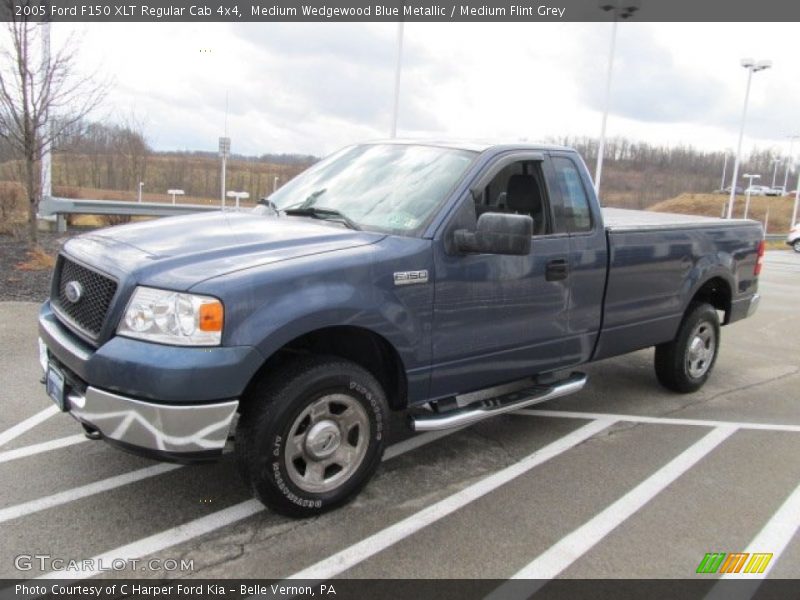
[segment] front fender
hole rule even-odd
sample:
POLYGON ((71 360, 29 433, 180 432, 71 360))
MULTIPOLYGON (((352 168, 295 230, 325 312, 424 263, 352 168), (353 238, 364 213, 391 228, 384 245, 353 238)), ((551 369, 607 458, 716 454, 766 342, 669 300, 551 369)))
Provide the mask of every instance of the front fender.
POLYGON ((267 358, 291 341, 316 330, 338 326, 358 327, 381 336, 396 350, 406 369, 411 397, 413 381, 426 381, 430 366, 430 336, 433 296, 433 285, 394 286, 394 271, 430 268, 430 241, 392 238, 389 242, 338 251, 328 255, 300 258, 273 265, 265 269, 247 269, 211 280, 192 288, 192 292, 212 294, 222 298, 225 304, 224 345, 237 346, 244 343, 255 347, 267 358))

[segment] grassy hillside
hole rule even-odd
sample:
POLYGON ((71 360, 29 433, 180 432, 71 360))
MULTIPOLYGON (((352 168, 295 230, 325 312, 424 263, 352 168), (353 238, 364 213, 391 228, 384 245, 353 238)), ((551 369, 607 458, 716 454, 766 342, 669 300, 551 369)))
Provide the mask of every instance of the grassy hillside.
MULTIPOLYGON (((674 198, 668 199, 651 206, 649 210, 718 217, 722 215, 723 207, 727 206, 728 196, 720 194, 704 194, 684 193, 674 198)), ((764 224, 766 220, 767 210, 769 208, 769 220, 767 224, 768 233, 787 233, 790 227, 790 221, 795 197, 780 197, 752 196, 749 210, 748 218, 757 220, 764 224)), ((737 196, 734 205, 734 217, 740 218, 744 216, 745 196, 737 196)))
MULTIPOLYGON (((52 178, 55 194, 62 193, 71 197, 92 197, 100 199, 135 199, 140 181, 144 182, 144 191, 149 200, 165 201, 167 189, 183 189, 195 202, 202 198, 213 199, 220 197, 220 161, 218 157, 187 154, 169 154, 127 155, 122 153, 110 154, 82 154, 67 152, 54 155, 52 178), (94 189, 103 194, 95 194, 94 189)), ((311 163, 279 164, 266 161, 235 158, 228 161, 226 172, 226 190, 246 191, 255 200, 272 192, 275 176, 281 186, 307 167, 311 163)), ((0 164, 0 181, 19 181, 20 161, 8 161, 0 164)))

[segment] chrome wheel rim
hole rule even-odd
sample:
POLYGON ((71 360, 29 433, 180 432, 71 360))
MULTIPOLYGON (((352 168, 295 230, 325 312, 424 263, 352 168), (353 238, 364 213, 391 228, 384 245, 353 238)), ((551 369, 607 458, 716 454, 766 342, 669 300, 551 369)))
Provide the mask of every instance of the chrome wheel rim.
POLYGON ((800 252, 800 240, 796 240, 794 243, 793 247, 796 252, 800 252))
POLYGON ((323 493, 337 488, 350 479, 362 463, 366 454, 370 432, 370 422, 364 407, 354 398, 345 394, 328 394, 309 404, 293 422, 287 438, 284 455, 285 466, 290 480, 305 492, 323 493))
POLYGON ((685 366, 689 376, 695 379, 699 378, 706 374, 710 368, 716 351, 716 335, 715 330, 711 323, 703 321, 696 325, 689 338, 689 342, 686 354, 685 366))

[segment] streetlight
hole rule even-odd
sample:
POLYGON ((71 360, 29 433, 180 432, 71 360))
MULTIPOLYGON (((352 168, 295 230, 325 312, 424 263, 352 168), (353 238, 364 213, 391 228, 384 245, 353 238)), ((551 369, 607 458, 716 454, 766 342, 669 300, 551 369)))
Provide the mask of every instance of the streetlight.
MULTIPOLYGON (((744 214, 744 218, 746 219, 748 214, 750 202, 751 194, 752 183, 753 179, 760 179, 760 174, 744 174, 742 178, 748 179, 748 186, 745 191, 746 195, 746 202, 744 214)), ((731 218, 729 214, 729 218, 731 218)))
POLYGON ((185 194, 184 190, 180 189, 169 189, 168 191, 167 189, 167 194, 171 195, 172 203, 174 206, 176 203, 176 196, 179 195, 183 196, 185 194))
POLYGON ((724 193, 724 184, 726 175, 728 158, 729 153, 727 149, 724 154, 724 159, 723 170, 721 180, 720 191, 721 189, 724 193))
POLYGON ((221 158, 221 202, 223 209, 225 206, 226 175, 226 163, 227 159, 230 154, 231 140, 229 137, 219 137, 219 154, 221 158))
POLYGON ((398 120, 401 76, 402 66, 403 39, 404 33, 404 23, 402 20, 398 22, 397 35, 397 44, 396 63, 394 89, 394 100, 392 122, 390 137, 396 138, 398 120))
POLYGON ((141 203, 142 201, 142 192, 144 184, 145 183, 140 181, 138 185, 138 202, 141 203))
POLYGON ((240 204, 240 200, 249 198, 249 193, 242 191, 236 192, 238 191, 228 191, 226 196, 235 199, 235 208, 239 210, 240 204))
POLYGON ((732 218, 735 195, 735 189, 740 162, 742 144, 752 78, 753 73, 770 68, 773 64, 768 60, 762 60, 757 62, 750 58, 741 59, 741 66, 748 70, 747 84, 743 107, 739 136, 733 171, 730 196, 728 206, 727 219, 732 218))
POLYGON ((279 176, 274 176, 273 181, 273 194, 277 189, 279 178, 279 176))
POLYGON ((608 63, 604 106, 595 175, 594 181, 595 185, 595 193, 599 195, 600 184, 604 154, 606 128, 610 102, 610 96, 616 40, 617 24, 619 19, 628 20, 640 7, 640 0, 601 0, 599 5, 600 9, 606 12, 613 11, 613 19, 608 63))
POLYGON ((784 178, 783 191, 785 195, 787 190, 789 173, 790 169, 790 165, 793 159, 793 145, 795 139, 800 139, 800 135, 796 134, 788 135, 790 142, 789 152, 786 157, 785 173, 784 178))
POLYGON ((775 189, 777 172, 778 165, 784 160, 779 157, 775 157, 772 161, 774 165, 772 183, 771 187, 773 190, 775 189))

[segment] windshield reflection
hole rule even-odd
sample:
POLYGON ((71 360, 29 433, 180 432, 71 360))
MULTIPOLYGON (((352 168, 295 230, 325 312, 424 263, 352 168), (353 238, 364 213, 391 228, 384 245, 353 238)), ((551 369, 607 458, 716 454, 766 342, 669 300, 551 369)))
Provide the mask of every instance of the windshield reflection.
POLYGON ((365 144, 346 148, 312 167, 271 195, 268 200, 279 210, 316 207, 338 212, 361 228, 405 235, 416 235, 427 223, 435 211, 475 158, 476 152, 456 149, 417 145, 389 144, 365 144))

